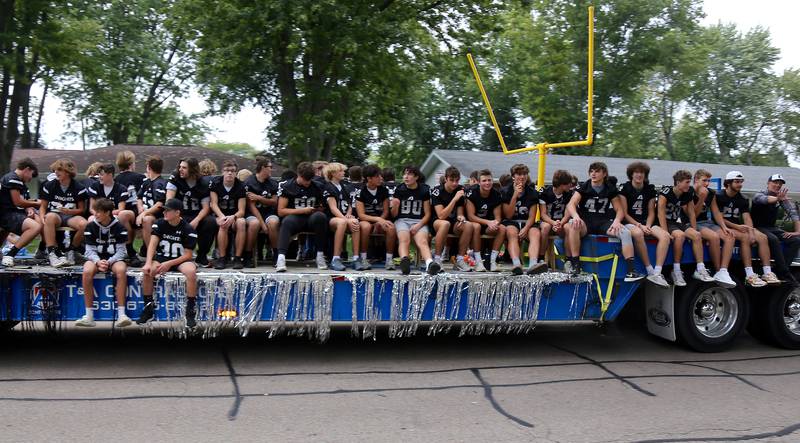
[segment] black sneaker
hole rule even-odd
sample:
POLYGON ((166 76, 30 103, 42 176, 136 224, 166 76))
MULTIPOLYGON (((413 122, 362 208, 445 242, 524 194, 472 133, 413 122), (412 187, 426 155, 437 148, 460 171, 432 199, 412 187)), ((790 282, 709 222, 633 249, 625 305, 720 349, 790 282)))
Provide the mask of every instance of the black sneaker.
POLYGON ((521 265, 516 265, 518 266, 514 266, 512 270, 512 275, 517 276, 522 275, 523 273, 523 271, 521 265))
POLYGON ((441 266, 438 262, 434 261, 428 265, 428 267, 427 271, 429 275, 437 275, 441 270, 441 266))
POLYGON ((237 270, 245 268, 244 267, 244 265, 242 257, 234 257, 233 262, 233 269, 237 269, 237 270))
POLYGON ((639 273, 635 271, 631 271, 626 274, 624 280, 626 282, 635 282, 645 278, 645 275, 639 274, 639 273))
POLYGON ((243 258, 243 267, 250 268, 254 268, 255 264, 253 260, 252 255, 245 255, 243 258))
POLYGON ((155 305, 154 302, 149 302, 145 304, 145 305, 140 315, 139 319, 135 322, 140 325, 145 324, 153 320, 154 316, 155 305))
POLYGON ((546 272, 548 268, 547 264, 543 262, 540 262, 533 265, 528 268, 527 273, 529 275, 533 275, 541 273, 546 272))
POLYGON ((573 277, 578 277, 582 272, 582 270, 580 264, 576 265, 572 265, 570 271, 570 276, 573 277))
POLYGON ((186 318, 186 327, 190 329, 192 329, 196 327, 196 308, 194 307, 189 307, 187 306, 185 314, 186 318))
POLYGON ((411 266, 410 258, 406 256, 402 258, 400 262, 401 274, 404 275, 408 275, 410 274, 411 266))
MULTIPOLYGON (((227 258, 225 257, 218 257, 214 262, 214 268, 220 270, 225 269, 227 266, 227 258)), ((198 259, 198 263, 199 265, 199 261, 198 259)))
POLYGON ((202 255, 198 255, 195 261, 198 266, 202 267, 206 267, 206 268, 210 266, 209 263, 207 256, 202 255))
POLYGON ((136 255, 134 255, 128 259, 128 265, 131 267, 142 267, 144 264, 140 258, 136 255))

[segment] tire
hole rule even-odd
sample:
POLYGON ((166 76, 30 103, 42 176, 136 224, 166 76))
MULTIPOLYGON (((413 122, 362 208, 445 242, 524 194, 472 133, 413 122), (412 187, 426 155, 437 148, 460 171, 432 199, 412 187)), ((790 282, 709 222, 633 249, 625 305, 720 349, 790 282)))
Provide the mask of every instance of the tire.
POLYGON ((713 283, 707 283, 696 281, 692 281, 677 294, 675 308, 675 319, 678 338, 687 346, 695 351, 709 353, 724 351, 730 347, 749 321, 749 300, 741 288, 741 284, 734 288, 723 288, 713 283))
POLYGON ((765 339, 770 342, 780 347, 793 350, 800 349, 800 288, 783 287, 769 297, 762 315, 760 315, 761 327, 766 333, 765 339))
POLYGON ((759 288, 752 288, 748 287, 746 290, 750 301, 750 317, 747 328, 748 333, 753 337, 761 341, 771 343, 771 338, 766 326, 769 324, 768 315, 770 301, 773 297, 775 290, 769 287, 759 288))

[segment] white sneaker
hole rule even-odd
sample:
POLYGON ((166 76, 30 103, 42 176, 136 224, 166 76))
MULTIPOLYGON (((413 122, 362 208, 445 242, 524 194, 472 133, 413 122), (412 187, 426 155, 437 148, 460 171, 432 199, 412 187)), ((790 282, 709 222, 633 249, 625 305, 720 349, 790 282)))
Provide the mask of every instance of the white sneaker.
POLYGON ((647 276, 647 280, 656 285, 665 288, 669 288, 670 286, 666 279, 664 277, 661 273, 657 273, 657 274, 654 273, 647 276))
POLYGON ((287 270, 286 262, 285 257, 280 257, 276 260, 276 264, 275 266, 276 272, 286 272, 287 270))
POLYGON ((736 286, 736 283, 732 279, 729 274, 727 270, 720 270, 714 274, 713 278, 721 287, 726 288, 732 288, 736 286))
POLYGON ((14 257, 7 255, 4 255, 0 264, 5 267, 13 267, 14 265, 14 257))
POLYGON ((709 274, 707 269, 699 270, 701 269, 696 269, 692 276, 694 279, 705 282, 713 282, 714 278, 709 274))
POLYGON ((768 284, 760 278, 757 274, 751 274, 750 276, 746 278, 746 284, 754 288, 766 286, 768 284))
POLYGON ((393 258, 391 259, 386 259, 385 264, 385 270, 395 270, 395 266, 393 258))
POLYGON ((317 256, 315 262, 316 260, 317 269, 320 270, 327 270, 328 266, 324 257, 325 256, 317 256))
POLYGON ((129 326, 132 324, 132 320, 126 315, 122 313, 114 324, 115 327, 121 328, 129 326))
POLYGON ((687 284, 684 278, 682 271, 674 271, 674 269, 671 273, 671 276, 673 280, 675 286, 682 287, 686 286, 687 284))
POLYGON ((75 321, 74 325, 77 327, 94 327, 96 324, 94 320, 86 315, 75 321))
POLYGON ((483 262, 483 260, 477 260, 475 265, 473 269, 476 272, 487 272, 487 270, 484 265, 483 262))
POLYGON ((497 261, 490 261, 490 265, 489 270, 491 272, 497 272, 499 268, 497 263, 495 262, 497 261))
POLYGON ((74 266, 76 264, 75 257, 75 252, 72 250, 68 250, 65 257, 66 263, 66 265, 70 266, 74 266))
POLYGON ((454 270, 464 272, 468 272, 472 271, 472 268, 463 259, 461 260, 457 260, 453 268, 454 270))
POLYGON ((48 258, 51 266, 57 268, 62 267, 67 265, 66 259, 63 257, 59 256, 54 252, 52 252, 48 254, 48 258))

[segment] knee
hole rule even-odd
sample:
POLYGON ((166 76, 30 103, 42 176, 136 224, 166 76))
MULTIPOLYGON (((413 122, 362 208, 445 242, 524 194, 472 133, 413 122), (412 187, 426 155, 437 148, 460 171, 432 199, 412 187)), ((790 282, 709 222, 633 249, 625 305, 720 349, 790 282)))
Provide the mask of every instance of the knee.
POLYGON ((84 264, 83 269, 85 274, 91 274, 93 275, 96 271, 97 267, 95 263, 91 261, 86 261, 84 264))
POLYGON ((436 229, 437 233, 442 231, 447 232, 449 231, 451 224, 448 220, 439 220, 437 224, 438 226, 436 229))

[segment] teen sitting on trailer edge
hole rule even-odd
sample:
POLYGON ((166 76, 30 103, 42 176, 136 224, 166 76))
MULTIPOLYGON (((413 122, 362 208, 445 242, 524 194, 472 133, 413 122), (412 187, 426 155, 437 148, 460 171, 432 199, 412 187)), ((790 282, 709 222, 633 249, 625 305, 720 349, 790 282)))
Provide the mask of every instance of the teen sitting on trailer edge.
POLYGON ((566 226, 566 257, 570 264, 572 274, 577 276, 581 271, 580 256, 581 238, 588 234, 601 235, 606 235, 619 238, 622 245, 622 254, 626 264, 625 282, 632 282, 645 278, 635 270, 634 259, 634 249, 630 232, 622 223, 625 212, 623 206, 617 198, 619 194, 617 188, 607 183, 608 171, 607 166, 601 162, 594 162, 589 167, 589 173, 590 179, 578 186, 567 207, 571 220, 566 226))
MULTIPOLYGON (((327 180, 323 193, 323 198, 325 199, 326 213, 329 218, 330 228, 334 233, 332 258, 330 266, 333 271, 344 271, 346 268, 341 259, 341 253, 346 241, 346 233, 351 233, 353 251, 360 250, 360 220, 353 214, 352 201, 349 186, 343 181, 346 168, 344 164, 332 162, 324 166, 323 173, 327 180)), ((354 270, 359 271, 364 270, 363 264, 358 255, 354 252, 355 257, 353 262, 354 270)))
MULTIPOLYGON (((484 169, 478 172, 479 178, 479 184, 468 188, 466 195, 466 211, 468 220, 479 225, 479 234, 493 237, 489 271, 494 272, 498 271, 497 259, 500 248, 505 240, 506 227, 502 225, 502 198, 499 192, 494 187, 491 170, 484 169)), ((477 244, 473 244, 475 264, 474 271, 479 272, 486 272, 481 253, 480 237, 477 244)))
POLYGON ((510 168, 511 177, 512 181, 501 190, 503 219, 502 223, 506 229, 506 242, 513 266, 512 273, 519 276, 522 272, 521 253, 521 245, 524 240, 528 240, 529 244, 528 250, 530 261, 527 273, 532 274, 546 271, 546 264, 538 261, 539 251, 541 244, 541 231, 534 225, 536 213, 538 208, 539 194, 530 181, 529 168, 523 164, 516 164, 510 168))
POLYGON ((769 243, 771 255, 775 262, 775 272, 778 278, 786 281, 795 286, 799 284, 789 271, 792 262, 800 250, 800 219, 794 205, 788 197, 788 188, 783 187, 785 181, 780 174, 774 174, 768 178, 766 190, 756 193, 752 200, 751 215, 753 224, 756 229, 766 235, 769 243), (793 224, 793 231, 787 232, 776 226, 778 207, 783 207, 786 214, 791 220, 793 224), (782 244, 787 246, 786 254, 783 253, 782 244))
POLYGON ((87 221, 82 215, 86 212, 87 191, 84 187, 79 185, 75 179, 76 171, 74 163, 67 159, 60 159, 50 165, 50 169, 54 171, 56 178, 44 184, 40 198, 40 215, 44 218, 43 235, 50 265, 54 267, 70 266, 75 264, 74 250, 83 242, 83 234, 87 221), (67 226, 75 230, 64 257, 56 246, 56 228, 67 226))
POLYGON ((278 182, 271 177, 272 167, 272 161, 265 157, 256 157, 255 173, 246 179, 244 183, 248 202, 247 233, 247 240, 245 245, 244 260, 245 267, 255 267, 252 251, 254 247, 259 247, 258 237, 260 232, 267 235, 272 251, 273 260, 277 259, 278 237, 280 220, 277 214, 277 200, 278 182))
POLYGON ((477 235, 477 242, 480 243, 480 230, 478 225, 472 222, 468 222, 464 214, 464 188, 459 184, 460 178, 460 171, 451 165, 445 170, 442 183, 431 190, 431 203, 435 216, 433 227, 435 234, 435 249, 434 260, 440 261, 449 234, 457 235, 458 239, 458 248, 454 270, 467 272, 473 270, 465 260, 465 256, 471 243, 475 243, 474 236, 477 235))
POLYGON ((193 250, 197 243, 198 235, 189 222, 182 218, 183 202, 175 198, 167 200, 164 206, 164 217, 154 224, 145 264, 142 269, 143 276, 142 285, 142 292, 145 305, 136 324, 144 324, 152 320, 155 312, 154 289, 154 281, 157 276, 167 272, 179 272, 184 275, 186 287, 186 300, 185 319, 187 328, 194 328, 196 324, 197 266, 192 260, 193 250))
POLYGON ((233 269, 240 269, 244 267, 242 256, 246 239, 246 222, 244 217, 246 209, 246 192, 244 186, 237 178, 238 166, 235 161, 225 160, 222 170, 223 175, 212 180, 210 187, 210 204, 212 212, 216 215, 216 220, 218 228, 217 241, 217 247, 218 257, 215 261, 215 269, 223 269, 227 268, 228 236, 230 231, 235 232, 235 254, 233 258, 233 269))
POLYGON ((431 216, 430 191, 428 185, 420 182, 421 173, 416 166, 405 166, 403 174, 403 183, 396 187, 393 196, 390 200, 390 208, 392 216, 396 218, 394 223, 398 238, 398 249, 401 260, 400 266, 402 274, 407 276, 410 272, 411 266, 409 255, 410 245, 412 237, 417 247, 417 252, 425 262, 427 274, 436 275, 441 271, 441 265, 432 259, 430 248, 428 223, 431 216))
POLYGON ((93 220, 87 223, 84 234, 86 248, 84 255, 86 259, 83 268, 82 282, 83 286, 85 309, 85 315, 75 322, 75 326, 84 327, 95 327, 93 308, 94 300, 94 277, 98 272, 114 274, 115 280, 115 296, 117 304, 117 319, 115 323, 115 327, 127 327, 133 322, 126 314, 125 310, 127 283, 126 246, 128 235, 127 229, 113 213, 117 207, 113 201, 102 197, 97 199, 93 199, 92 208, 94 215, 93 220))
POLYGON ((372 233, 384 235, 386 248, 385 263, 385 270, 394 270, 393 255, 396 244, 397 235, 394 223, 389 219, 391 214, 389 208, 390 194, 387 188, 383 184, 383 179, 380 168, 375 165, 366 165, 361 172, 365 181, 356 194, 355 201, 357 216, 361 223, 360 230, 361 235, 360 248, 360 259, 365 270, 370 269, 367 254, 370 237, 372 233))
POLYGON ((549 244, 548 238, 551 233, 563 238, 564 236, 564 227, 568 220, 569 216, 566 211, 566 207, 573 195, 572 186, 572 174, 565 170, 556 170, 553 175, 552 180, 552 184, 544 188, 540 193, 539 205, 540 217, 540 228, 542 240, 542 245, 539 253, 541 261, 544 261, 546 250, 549 244))
POLYGON ((90 212, 92 215, 88 221, 92 222, 94 202, 100 198, 105 198, 113 202, 115 206, 113 214, 125 228, 129 235, 126 247, 129 262, 132 267, 140 267, 142 264, 141 260, 137 257, 132 244, 135 232, 134 226, 135 218, 134 211, 125 208, 129 197, 128 189, 123 185, 114 181, 115 168, 113 164, 107 163, 100 166, 97 171, 99 180, 95 182, 87 189, 90 200, 90 212))
POLYGON ((730 288, 735 287, 736 283, 730 277, 728 269, 731 260, 736 239, 731 231, 725 224, 716 200, 716 191, 709 188, 711 173, 703 169, 698 169, 694 175, 694 195, 693 202, 695 209, 697 228, 701 235, 702 239, 708 242, 708 250, 714 267, 717 271, 713 276, 714 280, 723 287, 730 288), (712 219, 707 218, 710 211, 712 219))
POLYGON ((147 253, 146 249, 149 244, 153 225, 157 219, 161 218, 163 206, 166 199, 166 180, 160 176, 163 169, 163 160, 157 156, 152 156, 147 159, 146 164, 146 176, 140 188, 140 192, 137 199, 138 214, 136 220, 136 225, 141 226, 143 243, 142 248, 142 257, 146 257, 147 253))
POLYGON ((35 163, 29 158, 24 158, 19 161, 15 170, 8 173, 0 179, 0 227, 7 232, 3 237, 10 233, 20 236, 8 252, 2 259, 2 266, 7 267, 13 267, 15 255, 41 233, 42 225, 36 218, 34 208, 40 207, 40 201, 27 199, 27 183, 38 176, 38 169, 35 163))

